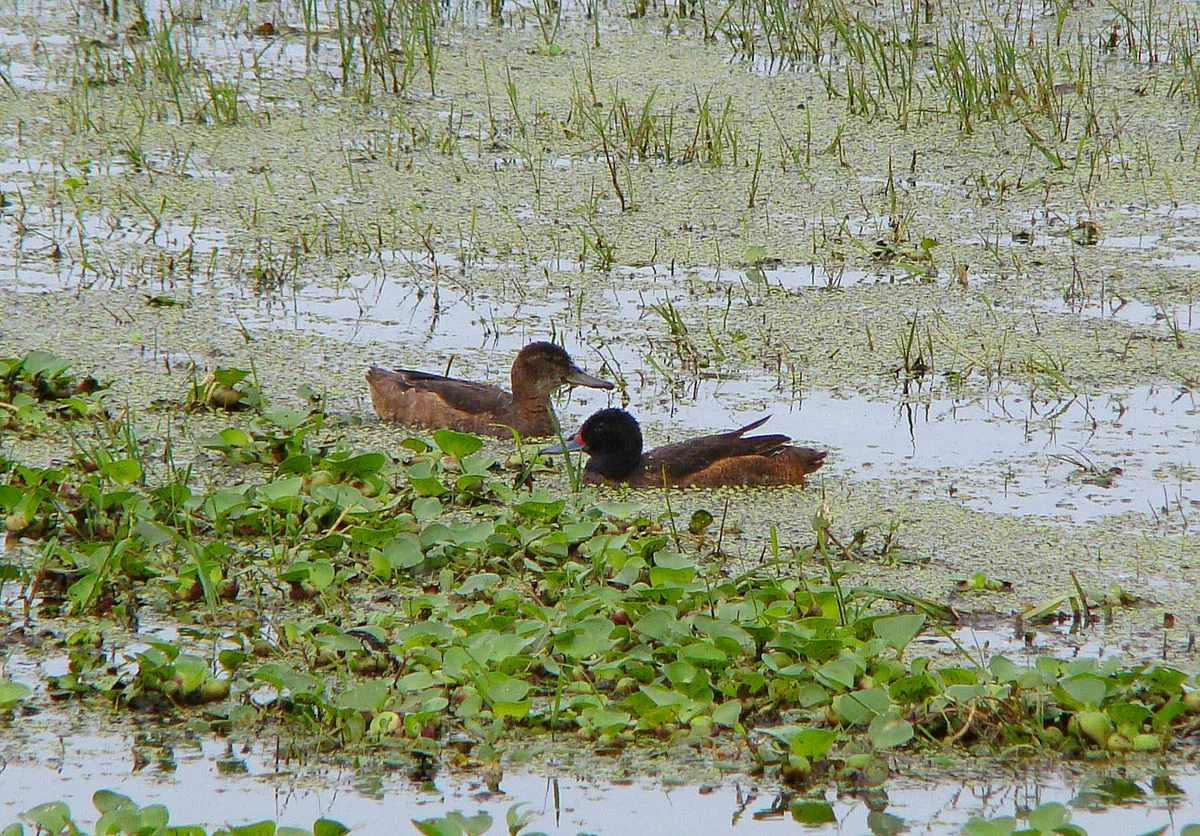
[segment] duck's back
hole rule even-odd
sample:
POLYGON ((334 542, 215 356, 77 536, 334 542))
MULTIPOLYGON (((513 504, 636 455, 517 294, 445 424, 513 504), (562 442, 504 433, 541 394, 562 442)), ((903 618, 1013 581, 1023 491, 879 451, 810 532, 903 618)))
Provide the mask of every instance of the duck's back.
POLYGON ((643 455, 639 467, 627 478, 630 485, 647 487, 660 486, 665 482, 681 487, 761 486, 770 485, 803 484, 807 475, 822 466, 826 453, 809 448, 789 446, 789 436, 778 434, 745 437, 745 433, 759 426, 768 419, 764 418, 740 429, 661 446, 643 455))
POLYGON ((552 432, 548 414, 540 416, 515 409, 511 394, 497 386, 452 378, 411 370, 387 370, 372 366, 367 375, 372 404, 377 415, 384 421, 434 428, 447 428, 470 433, 504 437, 509 435, 507 427, 511 426, 524 436, 545 436, 552 432))

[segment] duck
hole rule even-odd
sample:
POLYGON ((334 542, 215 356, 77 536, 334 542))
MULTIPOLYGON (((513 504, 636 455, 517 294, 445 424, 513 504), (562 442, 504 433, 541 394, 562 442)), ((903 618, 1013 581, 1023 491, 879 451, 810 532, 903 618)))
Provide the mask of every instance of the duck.
POLYGON ((635 487, 662 487, 664 483, 680 487, 760 486, 804 484, 807 476, 822 466, 827 455, 825 451, 791 445, 789 436, 779 434, 745 436, 769 420, 769 415, 738 429, 664 445, 643 454, 643 440, 639 424, 631 414, 619 408, 606 408, 589 417, 575 436, 561 444, 542 448, 543 455, 579 450, 590 455, 581 481, 596 484, 623 484, 635 487))
POLYGON ((511 368, 511 392, 494 385, 457 379, 420 371, 401 369, 391 371, 371 366, 366 375, 374 411, 383 421, 434 428, 446 428, 478 435, 508 437, 512 428, 523 437, 546 437, 555 432, 551 416, 550 396, 563 385, 576 385, 608 390, 615 388, 613 383, 586 373, 575 364, 565 349, 555 343, 539 341, 526 345, 518 354, 511 368))

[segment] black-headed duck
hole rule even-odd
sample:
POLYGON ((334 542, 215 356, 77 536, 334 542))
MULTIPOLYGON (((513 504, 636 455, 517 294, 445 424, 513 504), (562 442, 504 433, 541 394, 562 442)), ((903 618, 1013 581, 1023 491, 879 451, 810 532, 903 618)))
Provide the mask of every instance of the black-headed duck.
POLYGON ((550 411, 550 395, 565 384, 603 389, 614 389, 614 384, 586 373, 573 363, 567 352, 556 344, 538 341, 527 345, 518 353, 511 370, 512 393, 493 385, 467 381, 419 371, 370 368, 366 376, 375 413, 385 421, 435 428, 447 428, 470 433, 507 437, 510 426, 524 437, 544 437, 553 433, 550 411))
POLYGON ((577 434, 564 445, 553 445, 543 449, 542 453, 561 453, 567 450, 581 450, 590 456, 583 473, 583 481, 589 483, 625 484, 635 487, 659 487, 666 483, 681 487, 753 486, 803 484, 806 476, 822 466, 827 453, 810 448, 791 446, 789 436, 778 434, 745 437, 746 433, 759 427, 768 420, 768 416, 736 430, 687 440, 658 447, 644 454, 640 427, 632 415, 622 409, 608 408, 597 412, 586 420, 577 434))

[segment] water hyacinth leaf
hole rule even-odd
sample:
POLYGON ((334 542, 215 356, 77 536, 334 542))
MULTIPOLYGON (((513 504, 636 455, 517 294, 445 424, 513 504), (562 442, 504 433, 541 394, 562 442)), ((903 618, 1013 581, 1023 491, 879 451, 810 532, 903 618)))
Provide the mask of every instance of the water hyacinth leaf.
POLYGON ((654 555, 654 565, 650 568, 649 577, 651 585, 655 587, 667 585, 684 585, 691 582, 694 578, 696 573, 696 567, 690 558, 678 553, 661 550, 654 555))
POLYGON ((424 496, 413 501, 411 509, 413 516, 417 519, 423 521, 435 519, 441 515, 443 510, 440 500, 435 496, 424 496))
POLYGON ((1091 674, 1080 674, 1060 681, 1059 689, 1067 698, 1073 708, 1093 708, 1098 707, 1105 697, 1108 689, 1104 680, 1091 674))
POLYGON ((516 703, 525 699, 531 687, 528 683, 502 673, 494 672, 488 672, 479 677, 478 686, 482 695, 491 703, 516 703))
POLYGON ((937 675, 940 680, 945 686, 963 685, 974 685, 979 682, 977 673, 972 669, 950 667, 952 668, 938 668, 937 675))
POLYGON ((39 350, 33 350, 26 355, 21 365, 26 375, 32 378, 39 376, 48 380, 62 375, 71 365, 70 361, 50 352, 39 350))
POLYGON ((457 811, 453 811, 442 818, 434 818, 423 820, 411 819, 412 823, 423 836, 481 836, 492 828, 493 818, 485 812, 468 817, 457 811))
POLYGON ((6 511, 12 511, 25 495, 25 490, 15 485, 0 485, 0 509, 6 511))
POLYGON ((342 823, 335 820, 322 818, 315 821, 312 830, 312 836, 344 836, 349 833, 351 829, 342 823))
POLYGON ((231 368, 218 368, 212 372, 212 376, 215 381, 221 385, 231 387, 249 377, 250 371, 231 368))
POLYGON ((137 483, 142 479, 143 471, 140 463, 134 459, 121 459, 104 463, 100 468, 100 473, 118 484, 125 486, 137 483))
POLYGON ((913 726, 908 722, 894 713, 888 712, 877 716, 872 720, 868 728, 868 735, 873 745, 879 748, 893 748, 904 744, 911 740, 914 734, 913 726))
POLYGON ((433 675, 427 671, 415 671, 402 677, 396 682, 396 689, 402 692, 419 691, 434 687, 438 683, 433 675))
POLYGON ((226 831, 229 836, 275 836, 276 828, 276 823, 268 820, 258 822, 239 826, 229 826, 226 831))
POLYGON ((313 471, 313 457, 308 454, 297 453, 286 457, 278 466, 279 473, 289 473, 303 475, 310 475, 313 471))
POLYGON ((606 516, 618 521, 626 521, 644 513, 643 505, 638 502, 618 502, 614 501, 598 503, 594 508, 606 516))
POLYGON ((788 743, 791 753, 814 760, 824 757, 837 738, 838 733, 831 729, 804 728, 793 735, 788 743))
POLYGON ((424 554, 417 539, 412 534, 396 535, 383 546, 382 551, 389 565, 398 569, 409 569, 418 565, 424 560, 424 554))
POLYGON ((328 503, 338 510, 355 513, 367 513, 377 511, 382 507, 378 501, 367 497, 357 488, 351 485, 343 484, 316 485, 312 490, 312 497, 319 501, 328 503))
POLYGON ((1010 816, 1003 816, 988 820, 973 815, 962 827, 962 836, 1010 836, 1017 832, 1017 823, 1015 818, 1010 816))
POLYGON ((673 642, 683 633, 672 608, 655 608, 647 611, 634 625, 634 631, 646 637, 667 644, 673 642))
POLYGON ((688 524, 688 531, 693 535, 699 536, 704 533, 713 522, 713 517, 711 513, 704 509, 699 509, 691 515, 688 524))
POLYGON ((209 674, 208 664, 205 659, 189 654, 180 654, 174 662, 175 674, 174 679, 180 683, 184 692, 189 693, 196 691, 209 674))
POLYGON ((0 709, 6 710, 10 709, 20 701, 26 698, 32 691, 30 687, 22 683, 6 679, 0 679, 0 709))
POLYGON ((495 523, 489 520, 485 520, 481 522, 456 524, 450 527, 450 533, 454 543, 461 546, 485 544, 496 532, 495 523))
POLYGON ((71 818, 68 806, 62 802, 49 802, 35 806, 21 815, 23 819, 37 827, 39 831, 56 834, 63 833, 77 833, 81 832, 71 818))
POLYGON ((830 804, 821 802, 802 801, 804 802, 795 802, 791 805, 790 810, 793 820, 806 825, 815 825, 832 823, 836 822, 836 817, 830 804))
POLYGON ((1151 682, 1165 694, 1178 694, 1187 678, 1187 674, 1176 669, 1160 665, 1143 674, 1144 678, 1151 682))
POLYGON ((656 705, 661 707, 672 706, 680 706, 685 705, 690 702, 689 698, 685 695, 673 690, 666 689, 652 685, 642 685, 639 690, 656 705))
POLYGON ((500 701, 492 703, 491 707, 493 715, 496 719, 508 717, 519 720, 524 718, 528 715, 533 703, 529 699, 516 702, 500 701))
POLYGON ((417 461, 408 468, 406 475, 410 484, 417 493, 424 496, 431 496, 435 497, 444 495, 450 491, 434 474, 433 464, 427 461, 417 461))
POLYGON ((722 668, 730 662, 727 655, 714 645, 708 642, 696 642, 685 646, 678 652, 678 658, 701 667, 714 668, 722 668))
POLYGON ((803 708, 810 708, 817 705, 822 705, 828 702, 829 698, 829 694, 823 687, 816 683, 806 683, 796 694, 796 700, 798 705, 803 708))
POLYGON ((662 667, 663 672, 671 683, 677 687, 688 685, 694 681, 700 672, 698 668, 684 661, 676 661, 667 664, 662 667))
POLYGON ((887 712, 891 706, 891 702, 886 692, 878 688, 871 688, 852 693, 839 695, 832 702, 832 709, 849 725, 861 725, 869 723, 877 716, 887 712))
POLYGON ((844 642, 836 639, 815 639, 803 644, 802 651, 805 657, 812 662, 822 663, 836 658, 844 646, 844 642))
POLYGON ((889 685, 888 691, 890 696, 895 702, 903 704, 910 704, 919 702, 939 693, 940 689, 935 679, 927 673, 923 673, 902 677, 889 685))
POLYGON ((476 436, 444 428, 434 431, 434 441, 438 448, 444 453, 459 459, 464 458, 480 450, 484 442, 476 436))
POLYGON ((1034 828, 1040 833, 1061 833, 1061 828, 1069 824, 1071 817, 1071 813, 1068 807, 1058 802, 1048 802, 1039 805, 1029 813, 1028 820, 1029 825, 1034 828))
POLYGON ((387 459, 382 453, 367 453, 340 460, 329 458, 324 459, 324 466, 334 473, 354 478, 362 478, 376 474, 385 466, 387 459))
POLYGON ((480 592, 488 592, 500 584, 501 580, 500 574, 492 573, 477 573, 465 579, 455 592, 463 596, 470 596, 480 592))
POLYGON ((304 478, 298 475, 274 480, 258 487, 259 495, 274 507, 291 507, 300 496, 304 487, 304 478))
POLYGON ((324 683, 319 679, 311 675, 291 670, 285 666, 277 663, 267 663, 260 667, 254 674, 253 679, 265 682, 273 686, 281 692, 285 691, 294 696, 320 694, 324 689, 324 683))
POLYGON ((556 519, 561 513, 565 505, 566 500, 560 499, 555 500, 547 497, 539 497, 535 496, 513 506, 514 510, 520 515, 530 520, 537 521, 550 521, 556 519))
POLYGON ((854 660, 847 657, 840 657, 822 665, 817 672, 818 676, 828 682, 838 686, 845 690, 853 688, 857 677, 860 671, 860 665, 854 660))
POLYGON ((573 627, 567 629, 554 638, 553 645, 557 650, 572 659, 584 659, 607 651, 612 644, 611 637, 614 627, 610 620, 601 616, 594 616, 581 621, 573 627))
POLYGON ((1140 702, 1115 702, 1106 708, 1106 712, 1117 726, 1126 725, 1139 729, 1145 723, 1149 722, 1153 716, 1153 712, 1140 702))
POLYGON ((369 681, 339 694, 335 697, 334 702, 338 707, 351 709, 357 711, 376 713, 383 709, 389 695, 389 689, 386 682, 378 681, 369 681))
POLYGON ((894 650, 902 651, 922 629, 926 620, 924 615, 919 613, 909 613, 882 617, 875 620, 872 624, 872 628, 876 636, 882 639, 894 650))
POLYGON ((582 727, 593 729, 599 732, 613 731, 623 729, 629 726, 632 721, 632 716, 627 712, 605 708, 588 708, 580 712, 579 719, 582 727))
POLYGON ((988 670, 999 682, 1004 683, 1012 682, 1020 678, 1028 670, 1013 662, 1005 656, 997 654, 988 661, 988 670))
POLYGON ((742 706, 739 700, 735 699, 729 699, 715 707, 711 715, 713 722, 728 727, 732 727, 740 720, 742 711, 742 706))

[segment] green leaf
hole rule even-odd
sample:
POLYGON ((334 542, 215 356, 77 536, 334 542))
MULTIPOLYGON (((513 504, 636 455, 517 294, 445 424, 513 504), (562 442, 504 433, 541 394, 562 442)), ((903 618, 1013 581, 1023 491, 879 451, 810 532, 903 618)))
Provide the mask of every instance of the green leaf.
POLYGON ((832 823, 836 822, 836 817, 831 805, 827 803, 805 801, 803 802, 794 802, 790 809, 793 820, 806 825, 814 825, 832 823))
POLYGON ((728 727, 733 727, 740 719, 742 711, 742 706, 739 700, 735 699, 729 699, 719 705, 713 710, 712 715, 713 722, 728 727))
POLYGON ((829 729, 806 728, 793 735, 789 743, 791 754, 799 755, 813 760, 824 757, 838 736, 836 731, 829 729))
POLYGON ((350 832, 350 828, 338 821, 322 818, 315 821, 312 830, 312 836, 344 836, 350 832))
POLYGON ((0 679, 0 709, 10 709, 19 702, 27 697, 32 691, 30 687, 22 683, 6 679, 0 679))
POLYGON ((885 713, 891 708, 891 702, 886 692, 879 688, 873 688, 837 696, 832 703, 832 709, 847 723, 851 725, 862 725, 870 722, 878 715, 885 713))
POLYGON ((366 712, 377 712, 382 710, 389 695, 388 683, 381 681, 369 681, 348 690, 338 695, 333 702, 340 707, 366 712))
POLYGON ((478 681, 481 694, 490 702, 495 703, 500 702, 515 703, 524 699, 531 688, 529 684, 515 678, 499 672, 491 672, 481 676, 478 681))
POLYGON ((1063 680, 1059 685, 1063 692, 1081 708, 1097 708, 1107 694, 1107 686, 1104 680, 1092 674, 1079 674, 1063 680))
POLYGON ((416 566, 423 562, 425 557, 419 543, 414 535, 408 534, 402 534, 394 537, 383 546, 382 551, 385 558, 391 567, 401 569, 408 569, 416 566))
POLYGON ((480 450, 484 442, 476 436, 444 428, 434 431, 434 442, 442 452, 459 459, 464 458, 480 450))
POLYGON ((229 836, 274 836, 277 826, 275 822, 270 820, 266 820, 241 826, 229 826, 227 832, 229 836))
POLYGON ((818 669, 817 674, 824 679, 839 686, 844 690, 848 690, 854 687, 861 666, 853 659, 846 657, 840 657, 824 664, 818 669))
POLYGON ((553 641, 553 646, 571 659, 584 659, 607 651, 612 643, 610 637, 614 629, 613 623, 603 616, 594 616, 582 620, 573 627, 564 630, 557 635, 553 641))
POLYGON ((892 648, 901 652, 921 630, 925 623, 926 619, 924 615, 919 613, 911 613, 883 617, 873 620, 872 625, 875 635, 882 639, 892 648))
POLYGON ((911 740, 914 734, 913 726, 905 720, 894 713, 889 712, 877 716, 872 720, 868 728, 868 735, 873 745, 879 748, 893 748, 904 744, 911 740))
POLYGON ((1063 804, 1056 802, 1047 802, 1040 805, 1029 813, 1028 823, 1042 833, 1049 833, 1058 832, 1059 828, 1069 823, 1071 818, 1070 810, 1063 804))
POLYGON ((100 467, 101 474, 111 479, 118 484, 125 486, 134 484, 141 480, 143 473, 140 463, 132 458, 107 462, 100 467))
POLYGON ((425 521, 435 519, 441 515, 443 510, 441 502, 436 496, 426 496, 414 500, 412 504, 412 513, 418 520, 425 521))
POLYGON ((490 591, 499 585, 501 581, 500 575, 488 572, 475 574, 465 579, 455 592, 461 596, 471 596, 478 592, 486 592, 490 591))

